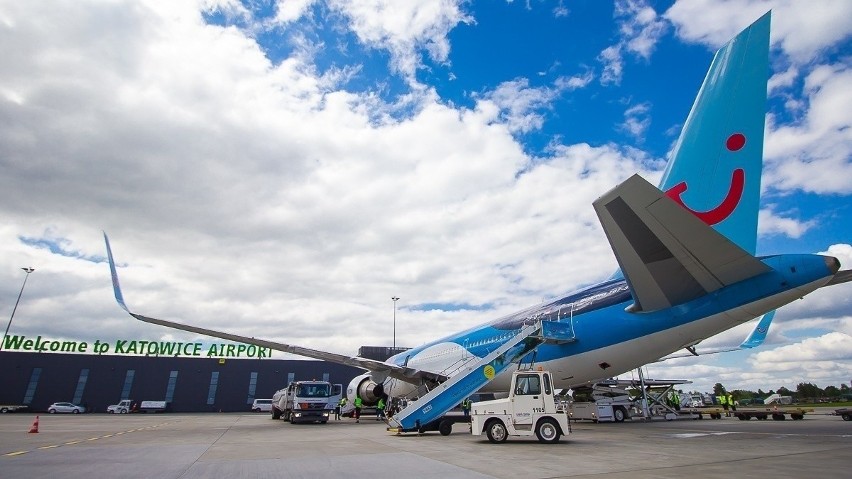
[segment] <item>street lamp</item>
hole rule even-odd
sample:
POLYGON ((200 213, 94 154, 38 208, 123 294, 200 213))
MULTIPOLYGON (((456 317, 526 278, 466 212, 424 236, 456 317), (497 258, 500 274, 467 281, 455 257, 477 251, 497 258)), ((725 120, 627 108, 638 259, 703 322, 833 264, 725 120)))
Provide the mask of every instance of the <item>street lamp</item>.
POLYGON ((33 272, 35 268, 29 267, 24 267, 20 268, 26 273, 23 283, 12 312, 8 323, 4 333, 3 340, 0 344, 0 350, 2 350, 2 347, 11 325, 14 317, 15 312, 17 308, 27 281, 29 274, 33 272))
POLYGON ((395 354, 396 345, 395 341, 396 335, 396 307, 397 301, 401 298, 394 296, 390 299, 392 299, 394 307, 393 314, 393 348, 395 354))

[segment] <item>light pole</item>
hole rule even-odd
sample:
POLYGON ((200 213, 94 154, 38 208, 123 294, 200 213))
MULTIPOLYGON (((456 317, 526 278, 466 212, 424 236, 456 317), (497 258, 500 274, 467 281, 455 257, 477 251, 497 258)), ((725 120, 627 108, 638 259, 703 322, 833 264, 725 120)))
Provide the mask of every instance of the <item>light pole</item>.
POLYGON ((394 353, 396 348, 395 344, 396 332, 396 307, 397 301, 401 298, 394 296, 390 299, 392 299, 394 307, 393 312, 393 347, 394 353))
POLYGON ((0 342, 0 350, 2 350, 3 344, 7 335, 13 320, 15 312, 17 308, 27 281, 29 274, 33 272, 35 268, 29 267, 24 267, 20 268, 26 273, 23 283, 12 312, 9 321, 5 330, 2 342, 0 342))

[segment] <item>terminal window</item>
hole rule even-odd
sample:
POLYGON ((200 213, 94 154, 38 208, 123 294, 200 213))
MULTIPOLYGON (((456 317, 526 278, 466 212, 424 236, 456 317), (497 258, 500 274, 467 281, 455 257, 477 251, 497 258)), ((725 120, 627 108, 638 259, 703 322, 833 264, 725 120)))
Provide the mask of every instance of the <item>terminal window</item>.
POLYGON ((245 402, 248 404, 252 404, 255 398, 257 381, 258 377, 258 372, 251 372, 250 380, 249 384, 247 401, 245 402))
POLYGON ((172 402, 174 395, 178 373, 179 372, 175 370, 170 372, 170 374, 167 388, 166 393, 165 402, 172 402))
POLYGON ((85 368, 81 370, 79 377, 77 385, 74 396, 72 402, 75 404, 80 404, 82 400, 83 395, 88 378, 89 373, 89 369, 85 368))
POLYGON ((218 385, 219 374, 218 370, 211 373, 211 377, 208 394, 207 401, 207 405, 213 405, 215 402, 215 397, 218 385))
POLYGON ((42 368, 33 368, 30 380, 23 400, 23 404, 27 405, 31 404, 42 370, 42 368))
POLYGON ((127 370, 125 379, 120 398, 124 400, 130 399, 130 395, 135 375, 135 370, 131 369, 127 370))

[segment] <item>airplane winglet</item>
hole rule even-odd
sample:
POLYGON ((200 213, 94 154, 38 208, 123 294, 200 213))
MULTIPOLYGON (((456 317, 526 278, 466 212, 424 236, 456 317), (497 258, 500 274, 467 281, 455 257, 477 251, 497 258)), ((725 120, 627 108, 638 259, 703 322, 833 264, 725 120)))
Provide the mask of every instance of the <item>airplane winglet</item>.
POLYGON ((717 348, 698 350, 696 345, 686 346, 687 353, 674 353, 660 358, 657 362, 680 358, 689 357, 703 356, 746 349, 751 349, 762 345, 767 336, 771 322, 774 317, 776 309, 763 315, 755 328, 743 342, 738 347, 717 348))
POLYGON ((122 308, 128 313, 132 314, 126 305, 123 296, 120 286, 116 268, 108 237, 105 231, 103 232, 111 274, 112 281, 115 299, 122 308))
POLYGON ((766 338, 770 324, 775 314, 776 310, 773 310, 763 315, 763 316, 751 334, 739 346, 740 349, 750 349, 762 345, 766 338))

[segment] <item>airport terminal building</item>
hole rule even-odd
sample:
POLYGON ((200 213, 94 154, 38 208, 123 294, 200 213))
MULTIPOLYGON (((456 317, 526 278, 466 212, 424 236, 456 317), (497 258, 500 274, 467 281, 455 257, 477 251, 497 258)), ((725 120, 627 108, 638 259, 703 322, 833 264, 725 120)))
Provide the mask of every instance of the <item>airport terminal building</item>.
POLYGON ((140 401, 167 401, 174 412, 232 412, 249 411, 255 398, 271 398, 274 392, 284 387, 293 380, 325 380, 346 386, 350 380, 365 371, 358 368, 318 360, 291 360, 267 358, 176 357, 170 356, 73 354, 41 352, 1 351, 0 359, 0 405, 27 405, 30 411, 43 412, 54 402, 66 401, 85 406, 91 412, 105 412, 107 407, 125 398, 140 401))

